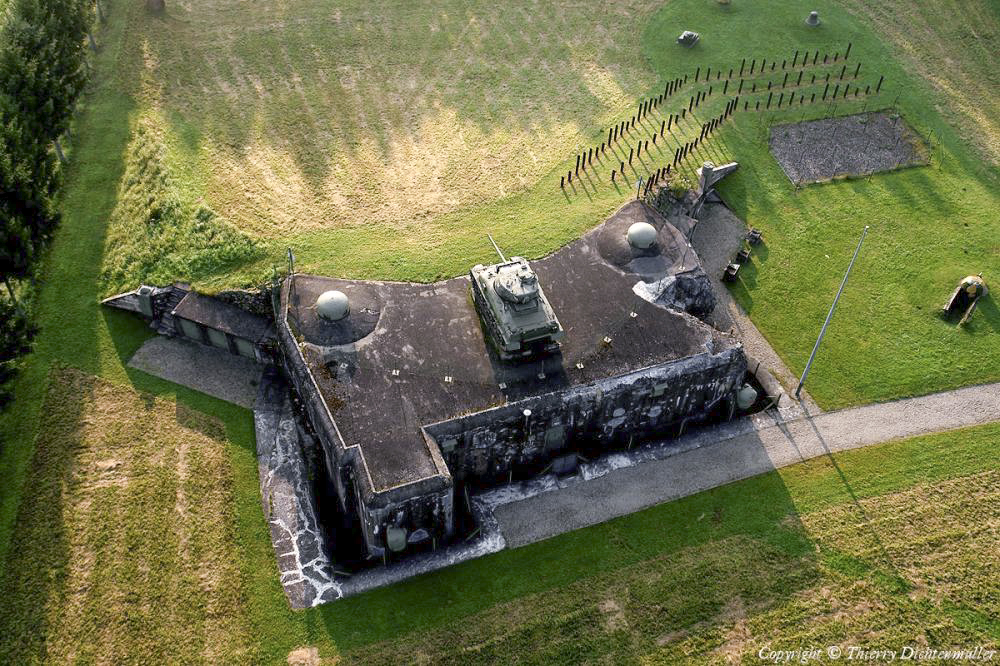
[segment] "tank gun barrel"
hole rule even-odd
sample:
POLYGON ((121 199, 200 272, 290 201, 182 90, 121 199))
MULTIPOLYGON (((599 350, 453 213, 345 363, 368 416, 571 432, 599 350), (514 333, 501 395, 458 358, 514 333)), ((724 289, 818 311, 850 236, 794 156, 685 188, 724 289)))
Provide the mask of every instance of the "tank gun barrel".
POLYGON ((490 241, 501 260, 502 263, 507 261, 505 257, 500 249, 490 234, 487 234, 490 241))

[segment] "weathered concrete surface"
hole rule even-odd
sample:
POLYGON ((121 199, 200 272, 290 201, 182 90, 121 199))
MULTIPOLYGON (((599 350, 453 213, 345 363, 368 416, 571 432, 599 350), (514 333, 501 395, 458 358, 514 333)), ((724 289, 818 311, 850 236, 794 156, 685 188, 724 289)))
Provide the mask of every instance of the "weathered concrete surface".
POLYGON ((436 551, 409 556, 386 566, 373 568, 352 576, 339 579, 343 595, 348 596, 362 593, 372 589, 396 583, 409 578, 452 566, 459 563, 503 550, 506 546, 493 513, 493 506, 485 499, 473 497, 471 501, 471 509, 479 526, 479 532, 472 538, 467 541, 459 541, 436 551))
POLYGON ((483 337, 479 317, 469 297, 468 278, 462 277, 428 285, 346 280, 295 274, 283 293, 289 323, 308 370, 346 445, 359 447, 376 491, 411 483, 435 474, 434 460, 419 430, 421 425, 436 423, 528 397, 544 395, 703 353, 733 347, 738 343, 692 317, 647 303, 631 291, 638 279, 651 281, 697 266, 697 258, 684 237, 651 208, 633 200, 626 204, 601 226, 532 265, 567 334, 557 354, 515 363, 499 362, 483 337), (319 294, 332 289, 342 290, 352 301, 351 317, 333 324, 320 321, 313 306, 319 294), (658 229, 657 252, 632 254, 624 242, 625 229, 636 221, 648 221, 658 229))
POLYGON ((717 301, 711 281, 702 269, 698 267, 689 271, 672 275, 652 283, 638 282, 633 288, 634 293, 648 301, 673 309, 684 311, 697 316, 707 316, 715 309, 717 301))
POLYGON ((491 507, 484 500, 472 499, 472 509, 480 528, 475 538, 427 553, 405 558, 385 566, 376 566, 351 576, 336 573, 327 532, 319 522, 314 489, 310 481, 314 475, 303 449, 303 438, 289 400, 289 388, 276 370, 272 368, 265 372, 254 407, 255 430, 262 508, 269 527, 281 582, 291 607, 297 609, 308 608, 390 584, 501 550, 506 547, 491 507))
MULTIPOLYGON (((710 204, 703 206, 699 220, 693 229, 691 240, 713 285, 719 303, 707 320, 720 330, 734 330, 741 341, 749 359, 753 358, 752 371, 758 360, 790 393, 797 386, 798 378, 785 364, 740 305, 736 303, 721 277, 726 265, 731 262, 736 253, 743 245, 743 239, 747 229, 745 223, 723 204, 710 204)), ((766 237, 763 244, 753 248, 750 261, 763 269, 769 251, 766 237)), ((798 404, 786 398, 782 398, 781 409, 786 420, 801 415, 798 404)), ((821 411, 808 394, 808 390, 804 390, 802 394, 804 405, 813 414, 821 411)), ((820 329, 818 321, 816 332, 820 329)))
POLYGON ((368 555, 379 558, 390 544, 401 551, 400 532, 406 533, 406 543, 446 542, 453 534, 453 479, 473 478, 486 481, 508 477, 518 468, 540 466, 581 442, 619 447, 636 439, 660 436, 728 409, 747 368, 739 341, 685 312, 661 307, 635 295, 636 281, 653 282, 683 269, 682 285, 664 286, 672 302, 700 311, 710 308, 710 281, 689 276, 698 259, 684 235, 644 202, 629 201, 600 226, 532 266, 567 335, 557 352, 515 363, 502 362, 487 343, 465 276, 428 285, 350 280, 295 274, 282 284, 277 330, 284 364, 324 449, 326 465, 344 511, 358 511, 368 555), (335 323, 320 319, 314 305, 324 292, 335 289, 349 296, 352 314, 335 323), (627 229, 639 220, 656 228, 656 241, 650 248, 633 248, 626 240, 627 229))
POLYGON ((249 409, 253 407, 263 367, 253 360, 231 354, 227 352, 179 338, 169 338, 157 336, 148 340, 139 348, 128 362, 129 366, 158 377, 249 409))
POLYGON ((273 368, 264 375, 254 407, 254 417, 262 507, 269 526, 282 584, 292 608, 306 608, 342 597, 341 588, 333 573, 333 565, 325 539, 325 531, 318 522, 310 471, 305 457, 299 428, 289 400, 288 387, 273 368))
POLYGON ((173 316, 186 319, 204 326, 257 344, 267 337, 273 337, 273 327, 269 319, 263 316, 254 314, 242 308, 211 296, 204 295, 190 290, 172 311, 173 316))
POLYGON ((767 422, 765 417, 703 430, 675 441, 670 447, 676 454, 635 464, 623 459, 624 468, 606 463, 603 475, 585 482, 556 485, 558 492, 545 492, 497 507, 495 514, 508 547, 516 547, 621 516, 658 504, 819 456, 900 438, 1000 420, 1000 382, 920 397, 803 417, 792 421, 767 422))
MULTIPOLYGON (((532 481, 499 486, 471 498, 471 507, 480 529, 473 539, 347 576, 325 576, 311 583, 330 581, 328 591, 311 597, 289 595, 294 607, 303 607, 350 596, 512 547, 517 547, 737 480, 833 452, 870 445, 897 438, 1000 420, 1000 382, 916 398, 783 421, 774 410, 714 427, 701 428, 683 437, 611 455, 580 465, 577 475, 565 479, 549 474, 532 481)), ((262 425, 266 431, 275 431, 275 425, 262 425)), ((273 538, 287 533, 272 529, 273 538)), ((254 416, 268 418, 262 408, 254 416)), ((307 519, 299 524, 312 531, 307 519)), ((298 581, 293 571, 287 580, 298 581)), ((262 424, 258 420, 258 441, 262 424)))

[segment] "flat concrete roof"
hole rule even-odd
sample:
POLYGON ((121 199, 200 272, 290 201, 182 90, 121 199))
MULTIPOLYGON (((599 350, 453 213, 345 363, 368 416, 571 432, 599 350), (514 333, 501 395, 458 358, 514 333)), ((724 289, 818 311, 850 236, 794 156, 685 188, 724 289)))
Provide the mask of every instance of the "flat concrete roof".
MULTIPOLYGON (((671 273, 697 266, 697 257, 681 235, 656 211, 638 202, 630 202, 598 228, 547 257, 530 262, 567 335, 558 354, 526 362, 503 362, 487 345, 466 276, 432 284, 356 281, 295 274, 288 290, 288 320, 310 370, 347 446, 360 446, 377 492, 433 475, 437 471, 420 431, 421 426, 518 400, 600 380, 707 351, 715 339, 715 352, 734 343, 697 319, 647 303, 631 291, 639 279, 657 279, 648 271, 652 265, 671 273), (614 239, 636 221, 650 221, 660 232, 661 257, 640 256, 638 263, 629 260, 614 239), (351 301, 351 315, 338 323, 318 318, 314 305, 319 294, 332 288, 345 292, 351 301)), ((504 248, 513 255, 517 248, 504 248)))
POLYGON ((189 291, 174 309, 172 314, 201 324, 207 327, 223 331, 236 337, 243 338, 255 343, 270 333, 270 323, 266 318, 250 313, 243 309, 207 295, 200 294, 194 291, 189 291))

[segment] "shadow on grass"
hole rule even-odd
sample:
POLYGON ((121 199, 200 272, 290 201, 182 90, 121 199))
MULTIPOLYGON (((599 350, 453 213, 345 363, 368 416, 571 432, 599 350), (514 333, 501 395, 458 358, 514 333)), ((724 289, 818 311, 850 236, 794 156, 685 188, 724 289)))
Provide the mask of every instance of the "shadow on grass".
POLYGON ((752 258, 744 263, 739 271, 737 283, 743 286, 743 288, 749 292, 755 289, 757 284, 758 269, 753 259, 753 255, 752 258))
POLYGON ((33 456, 24 478, 24 491, 12 529, 0 592, 4 600, 0 614, 0 662, 9 664, 41 662, 46 655, 46 636, 56 630, 50 623, 59 621, 59 614, 53 614, 50 605, 66 596, 71 536, 63 522, 63 513, 74 500, 77 484, 74 452, 83 446, 82 421, 93 392, 93 384, 79 381, 63 391, 58 368, 54 368, 43 406, 46 421, 35 441, 33 456))
MULTIPOLYGON (((747 220, 748 208, 747 177, 741 177, 739 168, 737 171, 726 178, 717 185, 716 189, 727 205, 740 219, 747 220)), ((744 168, 742 164, 740 169, 744 168)))
POLYGON ((846 180, 857 196, 866 196, 877 179, 877 185, 883 188, 897 199, 919 209, 927 204, 921 203, 929 200, 936 215, 945 216, 954 215, 959 211, 953 199, 940 195, 941 180, 933 178, 933 172, 923 166, 914 166, 906 168, 880 172, 846 180))
MULTIPOLYGON (((836 472, 841 484, 847 492, 856 511, 861 518, 862 527, 868 534, 871 540, 875 545, 875 550, 879 555, 879 563, 890 570, 890 578, 900 584, 903 591, 909 591, 909 584, 898 570, 892 564, 888 551, 873 525, 867 512, 861 503, 858 496, 816 424, 813 416, 809 413, 808 406, 802 401, 801 405, 806 413, 806 419, 817 438, 826 452, 826 457, 836 472)), ((862 568, 854 572, 847 570, 843 572, 859 577, 875 570, 874 566, 859 558, 851 558, 850 565, 852 569, 862 568)))
MULTIPOLYGON (((63 221, 42 269, 42 281, 37 302, 36 316, 40 331, 35 347, 15 387, 15 403, 0 419, 0 470, 3 474, 0 561, 6 557, 14 522, 19 514, 23 495, 30 497, 37 491, 29 480, 35 472, 32 461, 37 459, 34 449, 39 426, 47 421, 45 402, 51 366, 60 363, 76 366, 96 375, 101 371, 100 338, 96 313, 99 271, 102 262, 107 220, 117 200, 117 185, 123 173, 122 156, 129 132, 129 115, 134 107, 130 98, 116 94, 98 94, 95 89, 108 85, 105 75, 95 74, 76 117, 72 162, 67 166, 60 204, 63 221)), ((10 576, 19 576, 15 568, 10 576)))
MULTIPOLYGON (((667 574, 648 586, 632 585, 633 594, 645 593, 652 599, 669 592, 665 586, 674 585, 675 577, 669 570, 675 555, 735 536, 747 537, 732 555, 765 577, 782 579, 782 583, 767 592, 772 599, 790 598, 819 578, 813 558, 814 551, 780 475, 772 471, 744 482, 724 486, 520 548, 504 551, 306 612, 320 618, 339 648, 345 650, 431 628, 465 633, 455 622, 473 632, 480 630, 470 616, 507 603, 546 603, 566 589, 574 590, 575 603, 589 603, 589 581, 632 576, 638 567, 667 574), (757 558, 762 543, 779 558, 757 558)), ((715 594, 682 594, 677 604, 643 611, 643 620, 663 632, 686 627, 719 615, 736 591, 728 589, 715 594)), ((762 446, 749 443, 750 456, 766 456, 762 446)), ((521 646, 532 651, 540 646, 521 646)), ((464 642, 459 636, 455 648, 464 642)))
POLYGON ((751 246, 752 255, 758 262, 763 263, 767 262, 770 253, 768 244, 763 239, 755 246, 751 246))
POLYGON ((731 294, 736 301, 748 315, 752 312, 754 304, 754 300, 750 291, 741 279, 726 284, 731 294))
POLYGON ((984 321, 994 332, 1000 332, 1000 309, 997 308, 996 302, 991 292, 985 296, 981 297, 976 309, 969 321, 963 328, 968 333, 973 333, 978 332, 980 321, 984 321))

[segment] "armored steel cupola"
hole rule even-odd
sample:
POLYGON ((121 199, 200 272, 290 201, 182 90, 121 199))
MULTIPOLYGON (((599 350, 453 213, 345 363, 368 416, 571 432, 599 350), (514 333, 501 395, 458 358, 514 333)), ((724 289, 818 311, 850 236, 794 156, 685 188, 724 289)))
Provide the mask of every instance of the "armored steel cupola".
POLYGON ((647 222, 635 222, 627 230, 626 237, 629 244, 633 247, 639 249, 649 249, 656 243, 658 234, 656 228, 647 222))
POLYGON ((480 264, 470 270, 471 287, 476 308, 482 320, 487 338, 502 359, 527 358, 538 354, 556 351, 564 332, 539 283, 538 277, 527 260, 521 257, 506 259, 494 243, 502 262, 487 266, 480 264))
POLYGON ((348 297, 343 292, 336 290, 331 290, 322 293, 317 299, 315 306, 317 313, 320 317, 329 321, 338 321, 346 317, 350 312, 350 303, 348 297))
POLYGON ((946 315, 962 313, 962 319, 958 322, 960 326, 968 322, 975 310, 979 300, 987 294, 989 290, 981 274, 975 275, 970 275, 964 278, 955 289, 943 309, 946 315))

